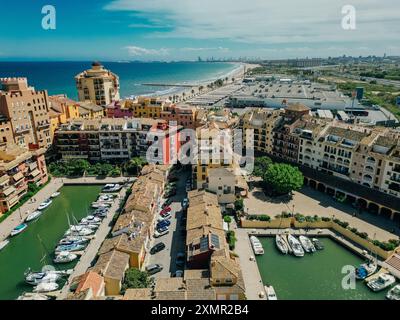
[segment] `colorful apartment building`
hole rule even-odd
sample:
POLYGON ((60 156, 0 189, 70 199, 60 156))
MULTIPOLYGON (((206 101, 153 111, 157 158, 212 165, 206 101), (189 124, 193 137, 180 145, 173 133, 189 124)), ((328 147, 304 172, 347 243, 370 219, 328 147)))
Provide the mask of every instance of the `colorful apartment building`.
POLYGON ((55 145, 60 156, 64 159, 78 158, 85 159, 92 161, 125 161, 137 156, 144 157, 148 157, 148 161, 161 164, 169 164, 175 157, 180 148, 179 133, 181 127, 169 127, 164 120, 155 120, 146 118, 140 119, 133 118, 127 119, 117 119, 101 118, 89 120, 83 119, 77 119, 59 127, 55 134, 55 145))
POLYGON ((78 98, 80 102, 89 101, 104 108, 112 102, 112 101, 120 99, 119 92, 120 85, 119 84, 119 78, 117 75, 106 69, 98 62, 92 62, 92 68, 82 72, 75 76, 76 83, 76 87, 78 91, 78 98))
POLYGON ((80 117, 79 109, 79 105, 75 100, 69 99, 66 95, 60 94, 62 95, 57 95, 49 96, 50 111, 49 112, 51 126, 50 129, 52 139, 56 130, 61 124, 65 124, 69 121, 80 117))
POLYGON ((3 118, 9 121, 12 129, 12 133, 15 143, 22 147, 28 148, 30 144, 42 148, 46 148, 50 146, 52 142, 51 135, 51 126, 49 114, 50 110, 50 105, 48 95, 46 90, 41 90, 37 91, 32 87, 28 86, 27 78, 1 78, 0 81, 1 86, 0 91, 0 113, 3 118))
POLYGON ((19 201, 28 191, 28 184, 31 183, 37 186, 42 185, 48 181, 47 169, 44 156, 45 149, 29 150, 15 145, 9 144, 5 147, 1 148, 0 153, 0 214, 6 212, 16 205, 19 201))
MULTIPOLYGON (((286 110, 274 111, 269 113, 280 113, 276 118, 281 118, 271 130, 264 130, 269 137, 265 137, 265 141, 272 140, 272 150, 267 148, 258 148, 259 138, 255 138, 255 150, 270 156, 276 161, 283 161, 298 165, 305 176, 305 183, 311 187, 339 198, 345 198, 353 205, 400 221, 400 205, 398 199, 400 195, 400 151, 399 143, 400 133, 396 130, 380 127, 370 127, 359 125, 352 125, 335 120, 314 118, 309 115, 307 108, 297 105, 286 110)), ((239 126, 243 129, 266 126, 272 116, 258 116, 259 111, 252 110, 243 116, 239 126), (262 120, 256 125, 250 121, 255 115, 262 120)))

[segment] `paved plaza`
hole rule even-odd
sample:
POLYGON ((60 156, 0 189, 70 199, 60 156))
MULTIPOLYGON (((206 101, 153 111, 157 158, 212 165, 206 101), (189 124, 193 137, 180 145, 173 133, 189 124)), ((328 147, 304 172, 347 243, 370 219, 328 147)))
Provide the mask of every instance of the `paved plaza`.
POLYGON ((244 200, 245 210, 248 214, 256 215, 267 214, 272 218, 277 215, 282 213, 282 211, 298 213, 306 216, 308 215, 335 218, 349 223, 351 227, 356 227, 359 231, 368 233, 369 237, 373 238, 375 234, 376 240, 386 241, 390 239, 397 239, 400 234, 399 224, 384 217, 366 212, 360 214, 350 205, 337 202, 331 197, 325 194, 307 187, 303 187, 301 191, 293 193, 292 198, 282 197, 271 198, 265 195, 262 189, 256 187, 249 193, 249 197, 244 200))

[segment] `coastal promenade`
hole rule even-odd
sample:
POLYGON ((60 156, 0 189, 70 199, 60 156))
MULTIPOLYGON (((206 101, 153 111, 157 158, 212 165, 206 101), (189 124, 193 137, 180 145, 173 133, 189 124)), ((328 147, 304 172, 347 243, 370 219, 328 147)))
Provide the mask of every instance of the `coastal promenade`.
POLYGON ((118 177, 109 177, 102 179, 94 177, 83 177, 79 178, 54 178, 41 190, 23 205, 15 211, 3 221, 0 224, 0 242, 7 238, 13 229, 24 221, 29 213, 31 213, 36 210, 40 203, 49 198, 52 194, 60 189, 64 185, 104 184, 111 183, 120 183, 133 182, 136 178, 118 177))
POLYGON ((128 189, 131 187, 129 183, 122 188, 114 202, 110 208, 108 215, 105 218, 96 232, 95 236, 84 251, 79 260, 61 291, 53 293, 55 294, 58 300, 66 299, 70 291, 70 286, 74 278, 81 275, 85 273, 87 269, 91 266, 104 240, 111 230, 112 228, 111 222, 120 205, 121 202, 124 198, 128 189))

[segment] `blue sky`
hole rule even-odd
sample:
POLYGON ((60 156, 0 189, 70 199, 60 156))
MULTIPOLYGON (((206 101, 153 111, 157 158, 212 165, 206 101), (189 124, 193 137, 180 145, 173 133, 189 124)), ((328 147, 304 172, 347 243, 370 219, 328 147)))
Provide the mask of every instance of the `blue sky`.
POLYGON ((356 30, 345 30, 341 27, 342 7, 349 4, 348 0, 165 0, 23 0, 6 1, 1 0, 0 60, 131 60, 190 60, 199 57, 237 57, 286 58, 349 55, 367 55, 400 54, 399 34, 400 30, 400 0, 350 0, 356 11, 356 30), (45 30, 41 28, 42 6, 52 4, 56 9, 56 30, 45 30))

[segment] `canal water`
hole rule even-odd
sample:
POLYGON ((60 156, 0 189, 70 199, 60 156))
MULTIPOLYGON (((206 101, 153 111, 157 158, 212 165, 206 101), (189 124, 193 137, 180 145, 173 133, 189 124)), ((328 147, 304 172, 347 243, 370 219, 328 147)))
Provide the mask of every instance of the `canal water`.
MULTIPOLYGON (((39 271, 45 265, 52 265, 52 255, 56 245, 68 228, 67 213, 72 214, 79 220, 89 214, 91 202, 95 201, 101 189, 100 185, 93 186, 65 186, 60 189, 61 193, 36 221, 30 223, 27 229, 22 233, 11 239, 10 243, 0 253, 0 300, 16 299, 22 292, 32 291, 32 286, 24 284, 24 271, 30 267, 32 270, 39 271)), ((56 269, 68 269, 73 268, 76 262, 56 265, 56 269)))
POLYGON ((257 262, 263 283, 274 286, 278 299, 287 300, 378 300, 385 299, 385 295, 389 288, 377 293, 371 291, 363 281, 356 281, 356 289, 344 290, 341 285, 343 277, 346 275, 341 273, 343 266, 348 265, 358 266, 363 260, 336 242, 329 238, 320 238, 326 249, 310 254, 306 254, 301 258, 290 255, 284 255, 280 253, 276 247, 274 238, 268 237, 259 237, 265 251, 264 255, 255 257, 257 262))

